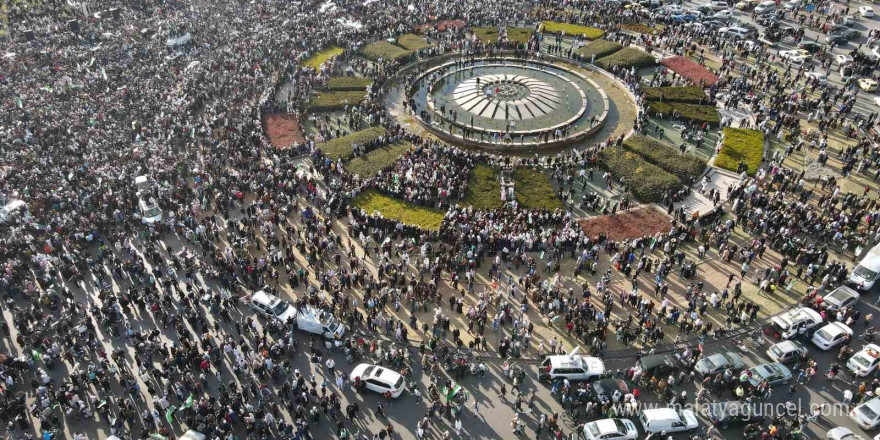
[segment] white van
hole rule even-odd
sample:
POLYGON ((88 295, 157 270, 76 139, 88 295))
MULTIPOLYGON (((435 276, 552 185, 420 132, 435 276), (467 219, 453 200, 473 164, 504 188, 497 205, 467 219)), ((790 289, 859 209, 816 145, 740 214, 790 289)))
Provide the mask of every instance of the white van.
POLYGON ((150 185, 148 176, 144 175, 136 176, 134 181, 135 183, 136 194, 140 195, 145 194, 149 193, 150 185))
POLYGON ((699 423, 693 411, 689 410, 677 410, 673 408, 658 408, 643 410, 639 418, 642 425, 646 432, 653 433, 663 432, 664 431, 668 433, 688 431, 697 428, 699 423))
POLYGON ((772 0, 766 0, 761 2, 758 6, 755 7, 754 12, 758 14, 761 14, 775 10, 776 6, 776 2, 772 0))
POLYGON ((320 334, 329 339, 341 339, 345 331, 345 326, 340 322, 336 318, 332 313, 308 307, 299 310, 295 318, 297 327, 301 330, 316 334, 320 334))
POLYGON ((789 339, 794 337, 799 333, 799 329, 803 327, 807 330, 814 328, 823 322, 821 315, 813 309, 806 307, 800 307, 781 314, 772 318, 770 324, 765 332, 774 339, 789 339))
POLYGON ((287 302, 261 290, 254 293, 251 298, 250 305, 257 313, 264 317, 276 319, 282 322, 286 322, 290 319, 295 319, 296 313, 296 309, 287 302))
POLYGON ((853 271, 849 277, 849 282, 853 284, 857 289, 866 291, 872 288, 880 273, 880 243, 872 248, 853 271))
POLYGON ((140 213, 142 222, 146 224, 156 223, 162 221, 162 212, 160 207, 152 200, 146 200, 142 199, 139 201, 140 213))

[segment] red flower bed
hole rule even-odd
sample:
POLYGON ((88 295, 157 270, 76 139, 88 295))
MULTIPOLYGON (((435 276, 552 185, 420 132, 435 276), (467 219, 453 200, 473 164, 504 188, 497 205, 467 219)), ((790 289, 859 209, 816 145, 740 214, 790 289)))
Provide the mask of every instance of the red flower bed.
POLYGON ((580 220, 580 226, 589 237, 594 238, 604 233, 612 240, 617 241, 655 235, 659 232, 669 232, 671 217, 660 211, 651 207, 644 207, 617 214, 593 217, 588 219, 580 220))
POLYGON ((681 56, 676 56, 661 60, 661 64, 674 72, 687 78, 694 84, 699 86, 701 79, 703 82, 702 87, 709 87, 718 82, 719 78, 706 68, 693 60, 689 58, 681 56))

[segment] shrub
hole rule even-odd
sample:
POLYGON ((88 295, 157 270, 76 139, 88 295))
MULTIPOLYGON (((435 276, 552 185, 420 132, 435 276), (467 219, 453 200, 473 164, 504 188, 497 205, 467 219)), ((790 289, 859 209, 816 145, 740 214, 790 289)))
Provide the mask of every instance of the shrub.
POLYGON ((542 31, 548 33, 559 33, 563 32, 567 35, 573 36, 578 35, 583 35, 586 39, 593 40, 601 38, 606 34, 602 29, 579 25, 549 21, 544 21, 541 27, 542 31))
POLYGON ((317 70, 323 63, 332 58, 343 54, 345 50, 337 46, 331 46, 329 47, 317 52, 301 62, 301 65, 305 67, 311 67, 317 70))
POLYGON ((675 56, 661 60, 661 64, 676 73, 689 79, 695 85, 700 86, 702 80, 702 87, 710 87, 718 82, 719 78, 705 67, 693 60, 683 56, 675 56))
POLYGON ((319 92, 310 100, 309 107, 313 112, 332 111, 344 108, 346 104, 351 105, 359 103, 366 95, 365 91, 335 91, 319 92))
POLYGON ((681 182, 673 175, 652 164, 637 154, 618 147, 613 147, 600 151, 599 156, 600 163, 618 179, 623 178, 626 186, 636 198, 644 202, 660 202, 665 194, 671 190, 678 190, 681 186, 681 182))
POLYGON ((344 166, 350 173, 357 174, 364 178, 370 178, 376 175, 381 171, 394 164, 410 147, 409 142, 398 142, 374 150, 362 156, 354 158, 344 166))
POLYGON ((509 41, 521 43, 526 43, 530 40, 533 33, 533 28, 507 27, 507 40, 509 41))
POLYGON ((376 61, 380 59, 387 60, 395 60, 408 55, 412 52, 401 47, 385 41, 376 41, 364 47, 361 52, 365 57, 373 61, 376 61))
POLYGON ((649 104, 649 112, 654 115, 659 114, 665 114, 667 117, 671 115, 673 110, 676 110, 682 118, 700 123, 706 122, 712 125, 716 125, 720 123, 720 117, 715 106, 698 105, 676 102, 667 102, 651 101, 649 104))
POLYGON ((499 32, 498 28, 494 27, 474 27, 470 29, 482 43, 487 44, 496 43, 499 38, 499 32))
POLYGON ((646 34, 651 34, 663 30, 659 27, 654 27, 650 26, 640 23, 626 23, 621 25, 622 29, 637 33, 646 34))
POLYGON ((417 35, 411 34, 404 34, 398 38, 397 44, 405 49, 412 51, 415 51, 430 47, 433 45, 427 42, 424 38, 417 35))
POLYGON ((763 155, 764 141, 764 137, 763 133, 759 131, 726 127, 724 130, 724 137, 721 150, 715 160, 715 166, 729 170, 736 171, 740 161, 745 162, 748 167, 747 172, 750 175, 754 175, 760 166, 763 155))
POLYGON ((369 190, 358 195, 352 202, 352 206, 365 210, 369 216, 378 211, 384 218, 428 230, 436 231, 440 229, 445 215, 443 211, 424 207, 385 195, 373 190, 369 190))
POLYGON ((465 196, 462 202, 465 206, 470 205, 476 210, 491 210, 499 208, 503 205, 501 198, 501 187, 497 171, 491 166, 484 164, 477 164, 471 172, 465 196))
POLYGON ((327 85, 330 90, 339 91, 365 91, 367 87, 372 83, 372 79, 352 76, 341 76, 339 77, 333 77, 329 78, 327 85))
POLYGON ((628 68, 633 67, 640 68, 653 66, 657 63, 652 56, 641 50, 630 47, 626 47, 612 54, 597 60, 596 64, 606 70, 611 70, 614 66, 618 66, 622 68, 628 68))
POLYGON ((651 101, 674 102, 679 102, 705 105, 709 103, 709 99, 702 88, 691 86, 685 87, 647 87, 642 89, 646 94, 646 98, 651 101))
POLYGON ((532 209, 540 209, 553 210, 564 207, 561 201, 556 195, 556 193, 550 182, 549 177, 543 171, 522 167, 516 167, 513 172, 513 176, 515 197, 519 205, 525 208, 532 209))
POLYGON ((578 53, 587 61, 591 60, 593 54, 598 59, 612 54, 624 48, 621 44, 602 39, 597 40, 593 41, 578 49, 578 53))
POLYGON ((702 174, 706 166, 705 161, 690 155, 683 155, 673 147, 663 142, 650 138, 642 136, 633 136, 624 141, 623 146, 625 149, 640 155, 645 160, 659 167, 665 171, 675 176, 682 182, 687 182, 691 179, 698 179, 702 174))
POLYGON ((386 133, 385 129, 381 126, 377 126, 360 131, 324 142, 318 144, 317 148, 333 160, 337 160, 351 156, 353 152, 352 144, 363 144, 379 138, 386 133))

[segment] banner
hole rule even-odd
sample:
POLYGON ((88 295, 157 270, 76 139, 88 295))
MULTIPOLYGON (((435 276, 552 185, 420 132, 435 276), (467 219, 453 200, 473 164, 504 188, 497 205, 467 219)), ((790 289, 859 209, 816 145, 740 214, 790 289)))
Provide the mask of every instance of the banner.
POLYGON ((171 405, 166 412, 166 413, 165 417, 169 424, 174 423, 174 412, 176 409, 175 405, 171 405))

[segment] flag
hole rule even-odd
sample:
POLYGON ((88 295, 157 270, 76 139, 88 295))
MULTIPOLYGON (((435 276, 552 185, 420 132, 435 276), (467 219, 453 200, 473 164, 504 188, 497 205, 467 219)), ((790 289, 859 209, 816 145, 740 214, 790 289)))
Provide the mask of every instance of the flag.
POLYGON ((174 412, 177 408, 173 405, 171 405, 166 412, 166 413, 165 417, 169 424, 174 422, 174 412))
POLYGON ((188 398, 186 400, 184 404, 183 408, 190 408, 192 407, 194 402, 194 398, 192 394, 190 394, 188 398))
POLYGON ((17 98, 17 105, 19 109, 22 109, 23 107, 23 103, 21 97, 17 98))
POLYGON ((108 79, 105 69, 102 67, 101 69, 102 75, 105 81, 108 79))

